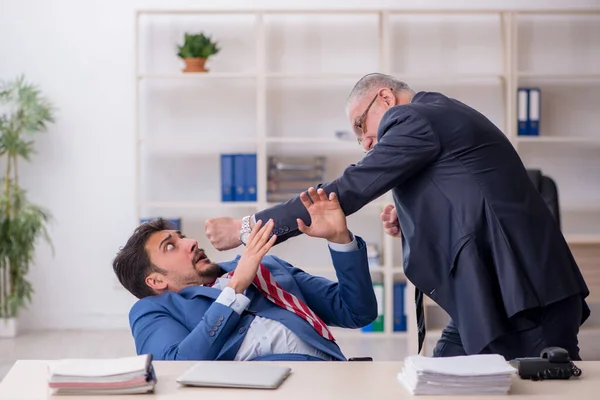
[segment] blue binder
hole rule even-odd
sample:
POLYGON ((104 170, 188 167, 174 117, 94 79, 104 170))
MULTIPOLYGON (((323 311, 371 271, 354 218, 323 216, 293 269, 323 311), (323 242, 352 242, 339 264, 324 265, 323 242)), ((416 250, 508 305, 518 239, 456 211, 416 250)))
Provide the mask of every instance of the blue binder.
POLYGON ((256 154, 245 154, 245 169, 244 167, 245 174, 245 201, 257 201, 257 159, 256 154))
POLYGON ((529 107, 528 114, 528 135, 533 136, 539 136, 540 107, 541 101, 541 96, 539 88, 529 88, 529 99, 528 103, 529 107))
POLYGON ((407 325, 405 309, 404 305, 406 284, 405 282, 394 283, 393 290, 393 331, 407 331, 406 323, 407 325))
POLYGON ((518 135, 527 135, 528 133, 529 117, 528 119, 529 111, 529 93, 528 89, 524 88, 519 88, 517 96, 517 109, 518 131, 518 135))
POLYGON ((229 154, 221 154, 221 201, 225 202, 229 202, 234 200, 233 193, 234 188, 233 175, 233 155, 229 154))
POLYGON ((233 201, 245 201, 246 192, 245 190, 246 184, 245 175, 246 161, 245 163, 246 156, 243 154, 234 154, 233 157, 233 187, 234 185, 233 201))

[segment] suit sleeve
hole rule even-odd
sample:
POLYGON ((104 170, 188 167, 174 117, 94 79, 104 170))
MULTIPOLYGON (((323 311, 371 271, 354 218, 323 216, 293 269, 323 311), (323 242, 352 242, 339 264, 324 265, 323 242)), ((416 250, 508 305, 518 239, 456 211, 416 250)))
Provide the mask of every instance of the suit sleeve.
MULTIPOLYGON (((364 206, 415 175, 435 161, 440 154, 441 146, 428 121, 408 106, 394 108, 384 115, 380 124, 378 144, 359 162, 346 168, 341 176, 331 182, 319 185, 328 194, 333 191, 337 194, 344 213, 348 216, 359 210, 364 206)), ((310 216, 301 202, 299 195, 287 201, 255 214, 255 219, 266 221, 271 218, 276 222, 272 233, 278 235, 277 243, 281 243, 291 237, 301 234, 297 227, 296 219, 300 218, 310 226, 310 216)))
POLYGON ((369 324, 377 318, 377 300, 374 292, 368 264, 366 245, 362 238, 355 236, 358 243, 358 250, 340 252, 330 249, 331 258, 335 269, 338 283, 325 278, 309 274, 279 258, 272 256, 289 270, 301 291, 307 304, 327 325, 353 329, 360 328, 369 324))
POLYGON ((215 302, 210 306, 202 319, 193 330, 189 330, 160 304, 149 299, 138 302, 132 309, 130 315, 130 322, 136 348, 138 354, 152 354, 154 359, 159 360, 215 360, 227 339, 233 331, 240 319, 240 315, 231 308, 222 304, 215 302))

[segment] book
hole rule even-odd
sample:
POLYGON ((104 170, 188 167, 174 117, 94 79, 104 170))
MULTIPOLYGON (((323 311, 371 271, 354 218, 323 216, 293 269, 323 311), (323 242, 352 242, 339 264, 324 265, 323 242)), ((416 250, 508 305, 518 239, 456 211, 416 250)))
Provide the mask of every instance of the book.
POLYGON ((100 394, 137 394, 154 392, 157 380, 152 363, 152 354, 116 358, 94 359, 64 359, 51 363, 48 368, 48 386, 55 395, 67 394, 73 395, 100 394))

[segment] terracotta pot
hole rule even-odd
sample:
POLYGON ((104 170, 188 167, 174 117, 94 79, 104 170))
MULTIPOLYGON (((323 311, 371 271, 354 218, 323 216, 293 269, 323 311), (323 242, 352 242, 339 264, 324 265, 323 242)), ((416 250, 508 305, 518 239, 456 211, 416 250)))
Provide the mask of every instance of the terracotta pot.
POLYGON ((184 60, 186 65, 185 70, 184 68, 183 72, 205 72, 209 71, 205 68, 205 65, 206 59, 202 58, 185 58, 184 60))

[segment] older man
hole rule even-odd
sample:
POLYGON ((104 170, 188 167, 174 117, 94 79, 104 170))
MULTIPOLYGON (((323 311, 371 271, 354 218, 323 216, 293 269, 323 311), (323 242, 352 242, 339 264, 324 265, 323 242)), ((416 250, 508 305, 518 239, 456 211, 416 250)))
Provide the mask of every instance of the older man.
MULTIPOLYGON (((434 92, 415 92, 405 83, 391 76, 374 73, 361 78, 351 92, 347 104, 347 114, 360 144, 367 153, 359 163, 349 166, 338 179, 320 186, 328 193, 337 193, 344 213, 348 216, 392 189, 394 201, 381 215, 386 232, 402 239, 405 275, 418 288, 416 300, 420 350, 425 333, 422 309, 423 292, 439 304, 452 318, 433 352, 436 357, 483 353, 497 353, 509 358, 538 355, 545 346, 565 347, 573 359, 579 359, 578 328, 590 315, 585 299, 590 293, 554 217, 533 185, 520 158, 503 133, 482 114, 459 101, 434 92)), ((221 250, 244 244, 254 220, 274 219, 277 244, 303 232, 310 233, 310 217, 302 207, 301 196, 245 218, 241 221, 225 217, 207 220, 206 232, 213 245, 221 250)))

